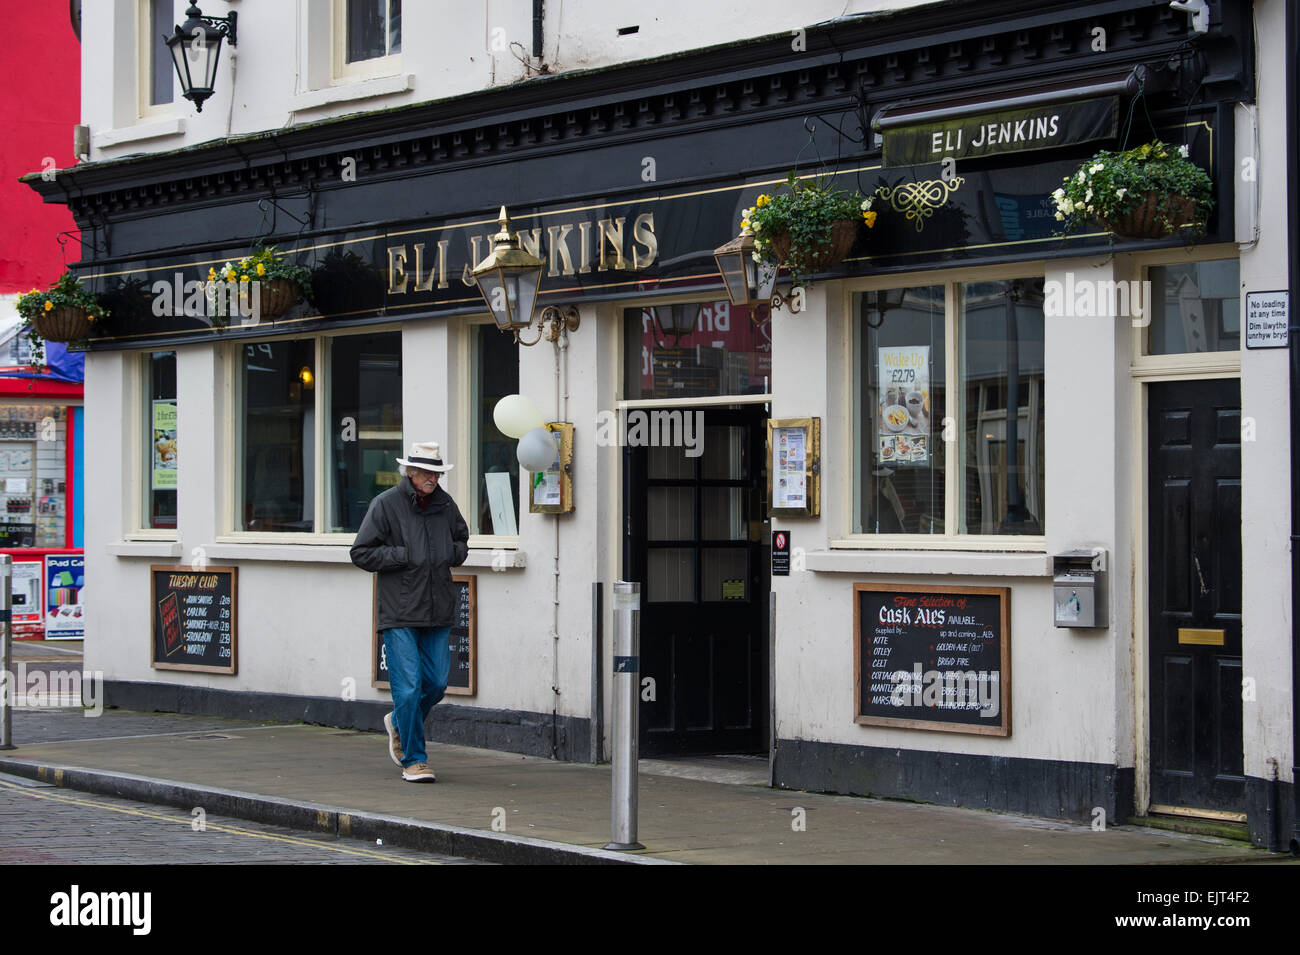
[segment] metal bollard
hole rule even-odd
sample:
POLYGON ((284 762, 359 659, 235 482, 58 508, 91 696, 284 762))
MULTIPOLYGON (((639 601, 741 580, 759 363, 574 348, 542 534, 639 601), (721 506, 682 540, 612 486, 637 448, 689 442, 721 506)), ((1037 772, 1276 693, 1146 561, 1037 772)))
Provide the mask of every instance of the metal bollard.
POLYGON ((640 583, 619 581, 614 583, 614 643, 612 708, 613 732, 611 842, 604 848, 616 850, 636 850, 645 848, 637 839, 638 794, 637 751, 639 688, 639 633, 640 583))
POLYGON ((16 692, 12 663, 11 624, 11 579, 12 559, 10 555, 0 553, 0 750, 7 750, 15 748, 12 741, 12 713, 13 697, 16 692))

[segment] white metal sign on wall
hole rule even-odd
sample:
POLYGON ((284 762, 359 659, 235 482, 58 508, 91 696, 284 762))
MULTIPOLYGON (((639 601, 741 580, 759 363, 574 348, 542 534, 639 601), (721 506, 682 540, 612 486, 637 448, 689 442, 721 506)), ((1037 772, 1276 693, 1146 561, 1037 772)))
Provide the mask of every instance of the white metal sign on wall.
POLYGON ((1285 348, 1288 344, 1289 308, 1289 291, 1250 292, 1246 294, 1245 327, 1247 348, 1285 348))

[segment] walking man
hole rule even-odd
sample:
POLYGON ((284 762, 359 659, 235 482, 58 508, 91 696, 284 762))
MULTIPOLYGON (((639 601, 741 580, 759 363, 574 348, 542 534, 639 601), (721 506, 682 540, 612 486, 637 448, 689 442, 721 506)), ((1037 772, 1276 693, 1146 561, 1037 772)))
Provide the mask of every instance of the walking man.
POLYGON ((402 767, 402 779, 414 782, 434 782, 436 778, 426 759, 424 722, 432 708, 444 695, 450 670, 449 633, 457 606, 450 568, 463 564, 468 554, 468 528, 452 498, 438 485, 440 477, 454 467, 443 462, 437 442, 412 444, 408 459, 396 458, 403 480, 372 500, 350 552, 354 565, 378 574, 378 627, 382 633, 394 709, 384 719, 392 759, 402 767))

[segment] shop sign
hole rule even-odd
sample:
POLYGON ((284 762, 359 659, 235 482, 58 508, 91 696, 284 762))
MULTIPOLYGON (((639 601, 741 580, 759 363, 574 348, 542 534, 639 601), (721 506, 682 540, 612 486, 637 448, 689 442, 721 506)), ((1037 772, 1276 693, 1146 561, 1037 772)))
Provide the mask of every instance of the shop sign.
MULTIPOLYGON (((476 693, 477 653, 477 620, 476 575, 453 575, 452 580, 457 602, 454 618, 448 635, 450 660, 446 694, 471 696, 476 693)), ((377 582, 372 584, 372 688, 391 689, 384 642, 377 625, 377 582)))
POLYGON ((1286 348, 1288 343, 1289 309, 1289 291, 1251 292, 1246 294, 1246 347, 1251 348, 1286 348))
POLYGON ((45 581, 46 589, 45 626, 46 640, 65 639, 82 639, 84 635, 84 609, 81 602, 81 595, 84 584, 84 555, 46 555, 45 560, 45 581))
POLYGON ((1010 736, 1010 675, 1009 588, 882 585, 854 584, 855 720, 859 724, 913 728, 988 735, 1010 736))
POLYGON ((884 132, 883 161, 886 168, 940 162, 948 158, 957 160, 1054 148, 1097 140, 1110 139, 1117 135, 1118 101, 1116 96, 1030 108, 1011 109, 890 129, 884 132))
POLYGON ((199 570, 180 565, 172 566, 156 565, 151 567, 152 666, 156 669, 193 670, 234 675, 237 671, 237 568, 208 566, 199 570))

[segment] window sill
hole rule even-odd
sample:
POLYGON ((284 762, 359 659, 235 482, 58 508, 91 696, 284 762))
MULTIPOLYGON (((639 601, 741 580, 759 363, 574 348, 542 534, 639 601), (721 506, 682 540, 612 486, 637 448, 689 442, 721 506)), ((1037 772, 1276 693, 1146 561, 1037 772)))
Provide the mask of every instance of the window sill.
POLYGON ((869 550, 841 551, 820 550, 806 553, 805 569, 816 572, 897 575, 913 574, 926 575, 1050 577, 1053 573, 1051 556, 1044 553, 982 553, 978 552, 869 550))
POLYGON ((92 134, 92 146, 97 149, 115 146, 150 139, 181 135, 187 130, 184 118, 174 117, 168 119, 151 122, 144 122, 131 126, 108 130, 92 134))
POLYGON ((181 556, 181 544, 176 541, 154 540, 128 540, 109 543, 106 548, 107 552, 111 555, 122 557, 146 557, 175 558, 181 556))
POLYGON ((414 84, 414 75, 409 73, 399 74, 349 82, 344 85, 320 89, 298 94, 291 101, 291 109, 296 112, 318 109, 337 103, 391 95, 405 92, 412 89, 414 84))
MULTIPOLYGON (((205 547, 205 557, 210 560, 255 560, 300 563, 330 563, 351 564, 350 541, 346 544, 239 543, 216 543, 205 547)), ((501 569, 519 569, 526 566, 526 554, 518 550, 471 550, 463 567, 501 569), (501 564, 493 566, 498 554, 504 555, 501 564)), ((173 545, 177 549, 169 556, 180 556, 180 545, 173 545)))

